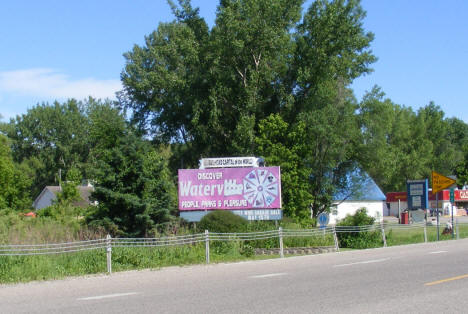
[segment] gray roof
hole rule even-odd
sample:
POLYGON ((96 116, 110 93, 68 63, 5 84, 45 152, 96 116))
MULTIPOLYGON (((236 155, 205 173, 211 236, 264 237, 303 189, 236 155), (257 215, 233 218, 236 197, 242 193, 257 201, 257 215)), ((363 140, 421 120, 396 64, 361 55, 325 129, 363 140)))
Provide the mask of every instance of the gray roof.
MULTIPOLYGON (((90 205, 91 203, 90 198, 91 194, 94 190, 94 186, 77 186, 78 191, 80 196, 80 199, 74 202, 73 203, 74 206, 81 207, 86 207, 90 205)), ((41 192, 34 202, 33 206, 38 203, 39 200, 42 196, 47 190, 51 192, 55 195, 57 196, 58 193, 62 191, 60 186, 46 186, 41 192)))

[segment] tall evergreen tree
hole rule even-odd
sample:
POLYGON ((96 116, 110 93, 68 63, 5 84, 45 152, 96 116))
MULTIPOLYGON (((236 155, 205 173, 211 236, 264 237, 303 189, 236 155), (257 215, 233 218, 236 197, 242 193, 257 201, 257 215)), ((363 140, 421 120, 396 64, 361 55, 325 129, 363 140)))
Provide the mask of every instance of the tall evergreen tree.
POLYGON ((144 141, 131 132, 127 132, 124 136, 117 139, 114 147, 105 149, 100 152, 100 157, 94 166, 95 191, 91 197, 99 203, 89 214, 86 219, 91 225, 104 227, 115 236, 123 236, 132 237, 149 235, 157 226, 169 221, 169 214, 174 212, 176 204, 176 190, 165 160, 144 141))

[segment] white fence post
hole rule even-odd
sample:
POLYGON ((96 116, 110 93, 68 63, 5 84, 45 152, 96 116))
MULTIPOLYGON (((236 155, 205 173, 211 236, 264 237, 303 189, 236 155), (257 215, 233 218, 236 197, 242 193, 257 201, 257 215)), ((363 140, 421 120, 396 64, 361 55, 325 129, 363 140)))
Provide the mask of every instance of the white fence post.
POLYGON ((280 252, 280 255, 283 259, 284 255, 283 242, 282 227, 279 227, 278 231, 279 235, 280 252))
POLYGON ((427 242, 427 226, 425 222, 424 227, 424 240, 426 244, 427 242))
POLYGON ((209 236, 209 231, 207 230, 205 230, 205 249, 206 263, 209 264, 210 262, 210 253, 209 236))
POLYGON ((334 225, 333 228, 334 239, 336 252, 339 252, 339 245, 337 237, 336 228, 334 225))
POLYGON ((381 228, 383 241, 384 247, 387 247, 386 237, 385 234, 384 225, 385 224, 381 223, 381 228))
POLYGON ((106 247, 107 255, 107 270, 108 274, 111 274, 112 272, 112 249, 111 236, 108 234, 106 238, 107 248, 106 247))
POLYGON ((457 218, 455 222, 456 226, 456 237, 458 241, 459 238, 459 229, 458 220, 457 218))

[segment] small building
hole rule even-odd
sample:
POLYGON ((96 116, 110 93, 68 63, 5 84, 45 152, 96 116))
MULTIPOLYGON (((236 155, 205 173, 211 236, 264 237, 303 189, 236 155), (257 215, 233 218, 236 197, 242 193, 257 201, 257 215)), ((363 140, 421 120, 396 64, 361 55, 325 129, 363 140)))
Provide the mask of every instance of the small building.
POLYGON ((386 199, 385 195, 372 178, 363 172, 352 180, 349 180, 351 183, 349 187, 343 191, 341 191, 333 197, 333 203, 330 215, 329 224, 335 224, 348 215, 354 215, 359 208, 366 208, 368 215, 375 218, 375 222, 382 222, 384 214, 387 212, 386 199))
MULTIPOLYGON (((33 203, 33 208, 36 210, 42 209, 47 207, 53 205, 53 202, 57 199, 57 195, 61 192, 61 186, 46 186, 35 200, 33 203)), ((74 202, 73 201, 73 205, 77 207, 86 207, 90 205, 94 205, 94 202, 90 201, 90 197, 92 192, 94 191, 94 187, 91 185, 82 185, 77 187, 80 197, 80 199, 74 202)))

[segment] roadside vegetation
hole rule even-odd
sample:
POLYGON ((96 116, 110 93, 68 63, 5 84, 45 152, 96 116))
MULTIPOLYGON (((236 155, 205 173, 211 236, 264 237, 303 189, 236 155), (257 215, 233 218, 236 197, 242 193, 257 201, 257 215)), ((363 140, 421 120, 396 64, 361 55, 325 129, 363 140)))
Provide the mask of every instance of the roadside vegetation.
MULTIPOLYGON (((44 255, 22 256, 0 256, 0 284, 64 278, 64 277, 106 273, 106 249, 97 249, 90 251, 44 255)), ((181 266, 205 263, 205 242, 169 247, 112 247, 112 268, 115 272, 128 270, 153 269, 170 266, 181 266)), ((58 239, 74 241, 105 238, 105 233, 92 232, 88 229, 81 230, 72 225, 66 226, 51 223, 48 218, 31 219, 20 217, 8 230, 15 235, 10 241, 27 239, 26 243, 57 243, 58 239), (32 237, 40 237, 39 241, 33 242, 32 237), (30 239, 25 233, 32 233, 30 239)), ((278 258, 280 254, 256 255, 255 248, 276 249, 280 246, 278 238, 249 241, 242 241, 234 238, 229 241, 210 241, 210 261, 214 263, 259 259, 278 258)), ((225 233, 267 231, 278 229, 274 222, 249 222, 238 220, 231 220, 231 213, 223 214, 213 212, 205 219, 213 230, 221 230, 225 233)), ((377 231, 354 233, 337 233, 340 249, 363 249, 383 246, 381 230, 377 231)), ((411 229, 402 229, 395 225, 387 224, 386 229, 386 240, 388 246, 418 243, 424 242, 424 232, 422 227, 411 229)), ((283 239, 285 248, 334 247, 333 234, 319 234, 307 237, 288 237, 283 239)), ((341 222, 339 226, 351 226, 355 223, 361 223, 361 227, 368 223, 374 223, 362 208, 354 216, 349 216, 341 222)), ((184 235, 202 232, 200 223, 197 227, 186 225, 173 226, 171 233, 157 235, 184 235)), ((285 229, 295 230, 304 229, 301 225, 287 219, 278 224, 285 229)), ((428 241, 435 241, 437 230, 435 226, 427 227, 428 241)), ((468 225, 459 225, 459 238, 468 237, 468 225)), ((452 235, 440 235, 441 240, 452 240, 452 235)), ((4 217, 0 221, 3 227, 7 225, 4 217)))

